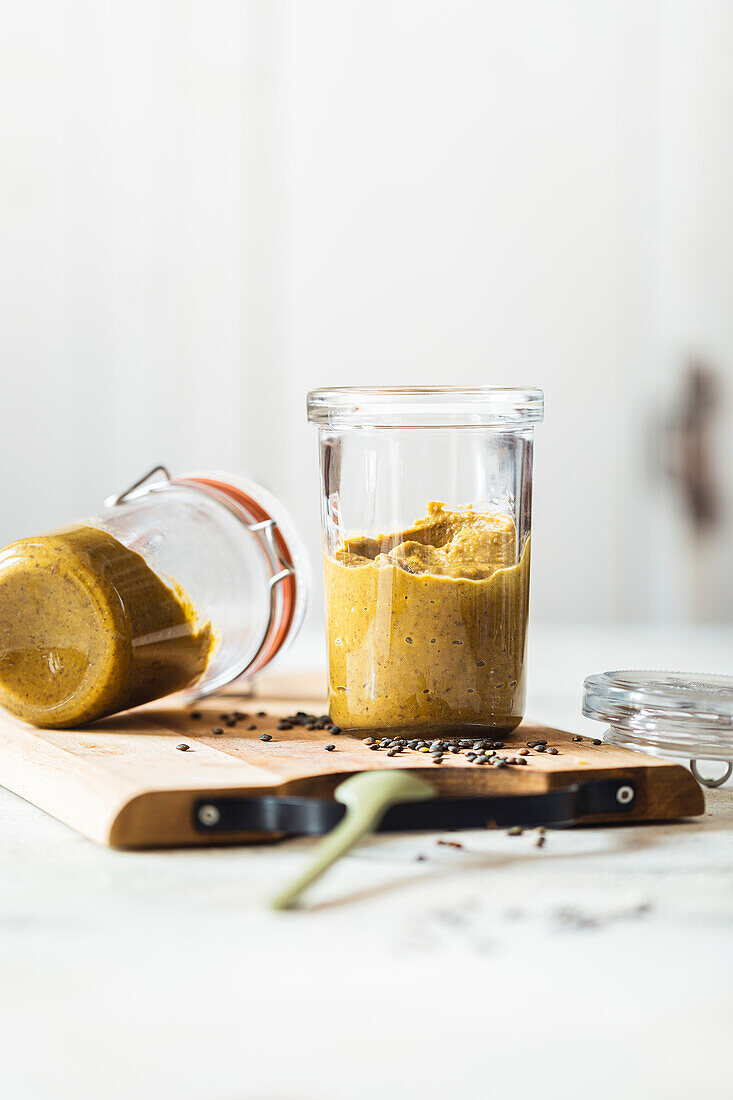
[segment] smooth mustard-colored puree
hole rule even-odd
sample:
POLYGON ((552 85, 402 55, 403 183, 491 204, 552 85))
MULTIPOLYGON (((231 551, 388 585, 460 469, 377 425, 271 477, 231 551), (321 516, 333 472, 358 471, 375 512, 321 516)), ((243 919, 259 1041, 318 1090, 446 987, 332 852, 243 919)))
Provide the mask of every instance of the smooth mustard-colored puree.
POLYGON ((464 509, 449 512, 442 503, 429 503, 427 515, 408 530, 374 538, 350 538, 325 564, 331 717, 343 729, 399 728, 458 734, 468 726, 507 732, 521 721, 524 703, 524 662, 528 608, 530 540, 526 541, 519 557, 515 524, 509 515, 464 509))
POLYGON ((213 645, 211 626, 197 624, 195 611, 183 591, 169 587, 149 568, 143 558, 100 528, 79 527, 16 542, 0 552, 0 704, 13 714, 38 726, 60 728, 78 725, 183 689, 197 680, 205 668, 213 645))

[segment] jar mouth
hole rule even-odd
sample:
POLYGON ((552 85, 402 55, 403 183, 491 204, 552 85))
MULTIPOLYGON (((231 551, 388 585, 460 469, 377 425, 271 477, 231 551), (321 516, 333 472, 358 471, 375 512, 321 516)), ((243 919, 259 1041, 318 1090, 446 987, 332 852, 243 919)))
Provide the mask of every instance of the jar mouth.
POLYGON ((435 387, 341 387, 317 389, 308 393, 307 408, 309 421, 320 426, 344 428, 395 427, 494 427, 508 429, 531 425, 544 419, 544 391, 533 387, 467 387, 439 386, 435 387))
POLYGON ((256 652, 248 656, 239 669, 230 673, 223 681, 216 680, 208 684, 203 679, 191 689, 196 696, 213 693, 234 680, 251 678, 271 664, 291 643, 301 626, 307 605, 308 572, 295 527, 283 506, 260 486, 228 475, 216 473, 212 476, 197 474, 173 480, 169 484, 190 487, 207 493, 231 507, 252 533, 262 537, 261 548, 269 574, 270 612, 268 624, 256 652))

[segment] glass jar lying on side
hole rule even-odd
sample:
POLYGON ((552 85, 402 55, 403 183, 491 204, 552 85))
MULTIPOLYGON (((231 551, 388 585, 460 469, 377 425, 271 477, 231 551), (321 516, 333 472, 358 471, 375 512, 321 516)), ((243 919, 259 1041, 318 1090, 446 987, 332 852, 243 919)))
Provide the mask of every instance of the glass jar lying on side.
POLYGON ((125 493, 109 501, 101 514, 50 533, 17 541, 0 552, 0 704, 16 716, 39 726, 60 728, 78 725, 183 690, 205 696, 242 675, 252 676, 275 658, 295 636, 304 616, 309 570, 298 533, 282 505, 260 487, 219 473, 172 480, 160 466, 125 493))
POLYGON ((529 587, 533 428, 543 417, 543 394, 537 389, 317 389, 308 398, 309 419, 318 426, 322 477, 322 516, 331 716, 342 728, 356 730, 389 729, 458 736, 474 729, 508 732, 522 721, 525 697, 525 656, 529 587))

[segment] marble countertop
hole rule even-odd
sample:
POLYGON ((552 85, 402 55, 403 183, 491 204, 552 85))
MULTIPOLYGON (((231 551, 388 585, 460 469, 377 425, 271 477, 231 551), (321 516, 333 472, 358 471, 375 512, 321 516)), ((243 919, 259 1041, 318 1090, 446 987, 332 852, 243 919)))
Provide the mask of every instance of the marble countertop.
MULTIPOLYGON (((549 831, 544 848, 536 848, 534 833, 511 838, 502 830, 461 833, 461 850, 437 844, 441 834, 380 836, 365 842, 311 890, 307 910, 273 914, 264 903, 273 888, 295 873, 313 841, 304 838, 266 846, 223 850, 127 853, 103 851, 3 789, 0 793, 0 1089, 9 1100, 119 1097, 194 1100, 326 1100, 404 1097, 561 1097, 586 1092, 594 1097, 728 1097, 733 1079, 728 1053, 733 1015, 733 785, 708 793, 705 816, 681 824, 549 831)), ((583 732, 595 728, 578 715, 583 675, 611 667, 669 667, 722 672, 733 649, 733 632, 724 630, 567 629, 535 630, 530 655, 530 717, 583 732)), ((313 666, 323 659, 320 643, 304 638, 288 657, 291 667, 313 666)))

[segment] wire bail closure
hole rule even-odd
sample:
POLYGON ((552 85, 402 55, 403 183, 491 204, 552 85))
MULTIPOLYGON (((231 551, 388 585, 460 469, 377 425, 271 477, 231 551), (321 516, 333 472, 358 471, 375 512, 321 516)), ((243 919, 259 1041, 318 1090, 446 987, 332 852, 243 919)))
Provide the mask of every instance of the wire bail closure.
MULTIPOLYGON (((232 487, 220 482, 196 478, 173 479, 167 467, 158 463, 121 493, 107 497, 104 502, 105 508, 113 508, 158 491, 164 491, 173 486, 179 485, 203 492, 226 506, 258 541, 269 563, 271 574, 268 580, 269 614, 267 625, 255 654, 231 677, 233 681, 260 671, 275 655, 288 632, 292 618, 292 594, 286 610, 284 623, 278 629, 278 595, 285 581, 295 584, 296 571, 292 561, 287 560, 280 546, 287 548, 276 520, 266 514, 260 505, 232 487), (267 517, 252 523, 245 512, 245 501, 249 501, 267 517), (271 644, 273 652, 265 654, 271 644)), ((221 688, 214 687, 197 691, 197 697, 203 697, 221 688)))

